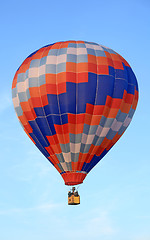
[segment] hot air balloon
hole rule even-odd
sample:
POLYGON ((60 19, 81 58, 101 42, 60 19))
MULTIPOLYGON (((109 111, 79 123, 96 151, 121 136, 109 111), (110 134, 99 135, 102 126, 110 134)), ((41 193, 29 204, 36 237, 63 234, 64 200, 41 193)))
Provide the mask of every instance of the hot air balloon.
POLYGON ((74 185, 81 184, 87 175, 91 170, 107 153, 123 134, 130 123, 136 109, 138 98, 138 87, 136 78, 130 66, 124 58, 110 48, 92 42, 80 41, 64 41, 44 46, 27 57, 18 69, 14 77, 12 87, 12 94, 14 106, 17 115, 20 122, 28 136, 42 153, 61 175, 66 185, 74 185))

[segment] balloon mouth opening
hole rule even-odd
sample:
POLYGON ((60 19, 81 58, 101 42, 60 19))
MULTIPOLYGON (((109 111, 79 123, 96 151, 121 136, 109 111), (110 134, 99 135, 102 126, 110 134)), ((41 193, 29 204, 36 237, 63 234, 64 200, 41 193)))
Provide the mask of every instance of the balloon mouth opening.
POLYGON ((62 173, 61 175, 65 183, 65 185, 71 186, 76 185, 83 183, 83 181, 85 178, 87 174, 84 172, 64 172, 66 173, 62 173))

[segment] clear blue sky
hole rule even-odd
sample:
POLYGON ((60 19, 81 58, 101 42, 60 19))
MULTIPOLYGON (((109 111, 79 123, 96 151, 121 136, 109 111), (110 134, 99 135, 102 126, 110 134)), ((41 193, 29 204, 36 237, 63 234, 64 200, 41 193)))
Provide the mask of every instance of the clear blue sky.
POLYGON ((0 208, 0 239, 5 240, 43 240, 57 240, 61 239, 66 240, 84 239, 89 240, 150 240, 150 158, 149 153, 150 143, 149 139, 150 133, 149 123, 150 115, 149 105, 150 83, 150 52, 149 48, 150 36, 150 4, 149 0, 103 1, 99 0, 53 1, 48 0, 36 1, 29 0, 23 1, 16 0, 12 1, 5 0, 0 3, 1 12, 0 17, 0 44, 1 48, 0 55, 1 76, 0 81, 1 85, 0 92, 0 208), (140 94, 139 103, 131 124, 121 139, 96 167, 91 171, 79 189, 81 196, 81 204, 77 206, 67 206, 67 192, 69 188, 65 186, 61 177, 36 148, 23 131, 14 112, 11 96, 11 85, 16 70, 22 62, 30 53, 43 46, 60 40, 83 40, 95 42, 111 48, 122 55, 129 63, 133 69, 138 79, 140 94))

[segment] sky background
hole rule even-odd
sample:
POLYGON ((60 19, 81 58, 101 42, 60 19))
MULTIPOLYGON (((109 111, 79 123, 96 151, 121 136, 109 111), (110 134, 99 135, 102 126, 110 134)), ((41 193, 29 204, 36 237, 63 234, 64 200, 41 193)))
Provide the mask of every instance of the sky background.
POLYGON ((1 48, 0 53, 0 85, 0 190, 0 239, 5 240, 43 240, 58 240, 81 239, 92 240, 150 240, 150 156, 149 152, 150 144, 149 138, 150 134, 149 122, 150 116, 149 104, 150 78, 150 51, 149 47, 150 37, 150 0, 129 0, 123 1, 99 0, 53 1, 49 0, 35 1, 29 0, 23 1, 15 0, 11 1, 6 0, 0 2, 0 44, 1 48), (89 174, 79 188, 79 192, 81 196, 81 204, 77 206, 67 206, 67 193, 70 188, 65 185, 60 175, 49 163, 28 138, 22 129, 17 119, 13 106, 11 96, 11 85, 15 72, 25 58, 34 51, 45 45, 62 40, 84 40, 98 43, 113 49, 120 54, 128 61, 136 75, 139 86, 139 101, 137 109, 129 128, 108 154, 104 158, 89 174))

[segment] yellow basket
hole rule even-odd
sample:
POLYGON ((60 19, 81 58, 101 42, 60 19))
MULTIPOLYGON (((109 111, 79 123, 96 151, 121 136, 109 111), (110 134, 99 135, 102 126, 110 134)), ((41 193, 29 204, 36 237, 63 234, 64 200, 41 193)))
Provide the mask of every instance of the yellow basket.
POLYGON ((76 205, 80 204, 80 196, 78 195, 79 196, 74 196, 73 194, 69 197, 68 198, 68 205, 76 205))

